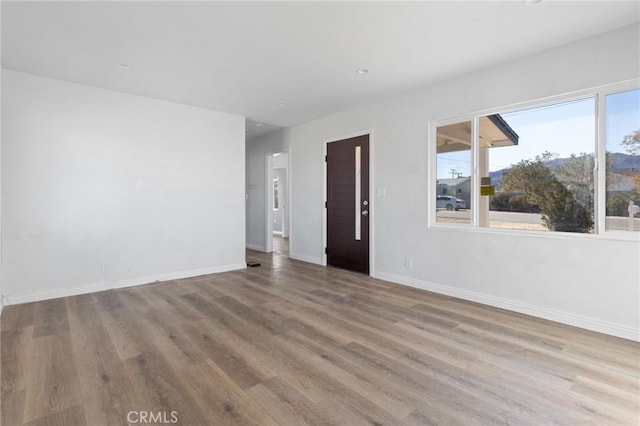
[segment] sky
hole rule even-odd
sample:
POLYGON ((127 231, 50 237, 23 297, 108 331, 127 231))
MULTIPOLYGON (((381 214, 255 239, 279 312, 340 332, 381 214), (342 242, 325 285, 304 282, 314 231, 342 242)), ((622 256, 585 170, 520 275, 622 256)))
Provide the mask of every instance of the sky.
POLYGON ((503 119, 511 126, 520 137, 518 146, 492 148, 489 155, 490 171, 503 169, 523 159, 530 159, 547 151, 557 154, 561 158, 569 157, 573 153, 593 153, 595 149, 595 98, 590 98, 581 100, 521 111, 502 115, 503 119))
MULTIPOLYGON (((595 118, 596 100, 592 97, 563 103, 502 114, 503 119, 513 128, 520 138, 518 146, 499 147, 491 148, 489 156, 489 170, 494 171, 506 168, 524 159, 530 159, 547 151, 557 154, 561 158, 566 158, 572 154, 593 153, 595 149, 596 122, 595 118)), ((620 143, 625 136, 640 128, 640 89, 626 92, 608 95, 606 99, 606 151, 627 153, 626 149, 620 143)), ((470 150, 452 153, 438 154, 437 178, 452 178, 452 169, 463 176, 470 176, 471 156, 470 150)))
POLYGON ((626 135, 640 129, 640 89, 631 91, 608 95, 606 101, 606 109, 607 113, 606 120, 606 129, 607 151, 614 152, 626 152, 626 150, 620 143, 626 135))

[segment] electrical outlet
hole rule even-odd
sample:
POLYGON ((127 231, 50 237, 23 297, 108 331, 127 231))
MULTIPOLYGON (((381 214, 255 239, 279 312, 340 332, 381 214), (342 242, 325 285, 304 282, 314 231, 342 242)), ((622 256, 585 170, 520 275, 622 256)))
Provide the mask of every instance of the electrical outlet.
POLYGON ((107 273, 111 272, 111 270, 110 265, 106 263, 102 263, 101 266, 101 272, 103 273, 107 273))
POLYGON ((410 257, 405 257, 404 260, 404 264, 405 268, 409 269, 413 269, 412 268, 413 259, 410 257))

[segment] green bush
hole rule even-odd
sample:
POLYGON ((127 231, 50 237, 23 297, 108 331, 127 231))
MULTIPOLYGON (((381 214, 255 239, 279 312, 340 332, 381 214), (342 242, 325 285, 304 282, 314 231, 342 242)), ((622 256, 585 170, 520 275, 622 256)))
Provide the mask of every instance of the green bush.
POLYGON ((540 213, 540 208, 536 205, 528 202, 526 194, 515 192, 500 192, 491 197, 491 202, 490 209, 494 211, 504 211, 526 213, 540 213))
POLYGON ((591 211, 582 203, 575 196, 552 172, 546 164, 553 158, 552 154, 546 153, 531 160, 524 160, 510 167, 508 171, 501 180, 501 186, 507 191, 518 192, 522 194, 516 202, 512 200, 511 204, 523 209, 527 206, 538 206, 542 215, 543 222, 549 230, 571 232, 589 232, 593 227, 594 223, 591 211))
POLYGON ((606 216, 628 216, 628 204, 630 199, 634 201, 634 204, 640 204, 640 195, 632 192, 626 192, 620 193, 614 193, 607 196, 606 209, 606 216))
POLYGON ((553 206, 546 206, 542 208, 543 213, 542 218, 543 222, 551 231, 577 232, 584 233, 588 232, 592 229, 594 224, 591 212, 581 204, 574 199, 569 193, 564 198, 560 197, 554 200, 553 206))
POLYGON ((503 192, 499 192, 491 197, 490 209, 494 211, 511 211, 510 201, 511 197, 510 193, 503 192))
POLYGON ((511 211, 517 212, 532 213, 536 213, 540 212, 540 208, 537 205, 529 203, 525 194, 516 194, 511 197, 510 201, 511 211))

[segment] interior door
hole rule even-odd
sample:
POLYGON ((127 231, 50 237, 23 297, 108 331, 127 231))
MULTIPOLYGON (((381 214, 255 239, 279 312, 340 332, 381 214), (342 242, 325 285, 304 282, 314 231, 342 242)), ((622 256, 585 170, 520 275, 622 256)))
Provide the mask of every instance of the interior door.
POLYGON ((369 135, 364 135, 327 144, 327 246, 326 250, 328 266, 329 265, 369 274, 369 214, 370 210, 369 191, 369 135))

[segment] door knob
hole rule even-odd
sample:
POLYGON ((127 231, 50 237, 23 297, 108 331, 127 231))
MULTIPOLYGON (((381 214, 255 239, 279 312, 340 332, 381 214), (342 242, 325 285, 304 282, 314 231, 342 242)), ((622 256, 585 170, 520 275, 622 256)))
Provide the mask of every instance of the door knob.
POLYGON ((368 216, 368 210, 363 210, 362 212, 362 216, 368 216))

